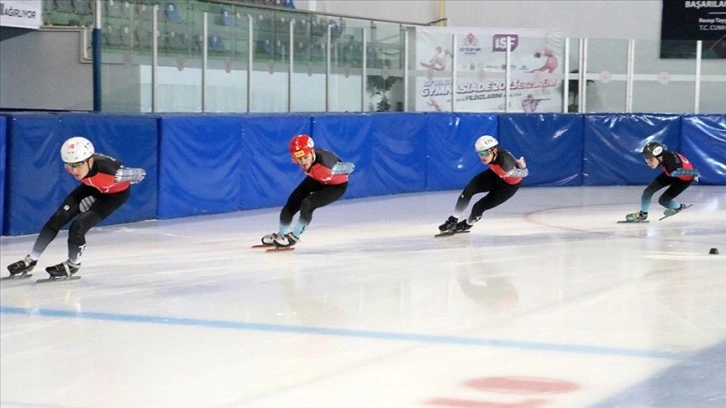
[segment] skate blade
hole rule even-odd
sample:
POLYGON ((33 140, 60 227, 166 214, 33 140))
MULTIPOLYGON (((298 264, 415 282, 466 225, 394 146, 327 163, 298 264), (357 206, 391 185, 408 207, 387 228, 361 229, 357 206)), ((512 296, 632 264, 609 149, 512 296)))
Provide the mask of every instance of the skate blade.
POLYGON ((470 231, 466 230, 468 231, 454 232, 444 232, 434 235, 435 238, 446 237, 453 236, 459 234, 465 233, 469 233, 470 231))
POLYGON ((641 221, 635 221, 619 220, 621 221, 617 221, 617 223, 623 223, 625 224, 630 223, 634 224, 639 223, 647 223, 651 222, 649 220, 641 221))
POLYGON ((295 247, 274 247, 273 245, 273 247, 266 250, 265 252, 287 252, 294 251, 295 249, 295 247))
POLYGON ((671 215, 666 215, 658 219, 661 221, 665 219, 673 216, 676 215, 684 210, 689 208, 693 206, 693 204, 688 204, 683 206, 685 207, 678 212, 671 215))
POLYGON ((78 276, 72 275, 73 276, 63 277, 51 277, 43 279, 38 279, 37 278, 36 283, 57 282, 63 281, 80 280, 82 276, 78 276))
POLYGON ((270 248, 274 247, 274 244, 255 244, 257 245, 252 245, 251 248, 270 248))
POLYGON ((32 274, 22 274, 20 275, 8 276, 0 278, 0 281, 13 280, 22 280, 27 279, 33 276, 32 274))

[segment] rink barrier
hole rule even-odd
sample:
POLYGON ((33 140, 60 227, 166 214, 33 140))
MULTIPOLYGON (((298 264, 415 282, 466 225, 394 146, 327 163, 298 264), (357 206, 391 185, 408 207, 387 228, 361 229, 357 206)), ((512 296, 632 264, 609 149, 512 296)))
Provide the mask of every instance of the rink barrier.
POLYGON ((146 168, 147 179, 132 188, 131 199, 101 225, 107 225, 154 219, 165 219, 281 206, 303 175, 287 153, 290 136, 301 133, 312 134, 318 148, 331 150, 357 165, 345 198, 353 198, 417 192, 461 189, 483 166, 473 150, 474 141, 482 134, 491 134, 516 157, 525 156, 530 172, 524 186, 636 185, 645 184, 658 173, 643 164, 641 150, 646 141, 657 140, 685 154, 701 172, 700 184, 726 186, 726 115, 616 114, 505 114, 459 113, 279 114, 271 115, 204 114, 134 115, 81 113, 17 112, 0 114, 0 168, 1 226, 3 235, 35 234, 77 182, 64 171, 58 152, 61 142, 72 135, 83 135, 94 141, 97 151, 116 157, 128 166, 146 168))
POLYGON ((5 209, 5 181, 7 172, 6 168, 7 158, 7 128, 6 124, 7 120, 4 116, 0 116, 0 216, 0 236, 2 233, 4 224, 5 214, 4 207, 5 209))

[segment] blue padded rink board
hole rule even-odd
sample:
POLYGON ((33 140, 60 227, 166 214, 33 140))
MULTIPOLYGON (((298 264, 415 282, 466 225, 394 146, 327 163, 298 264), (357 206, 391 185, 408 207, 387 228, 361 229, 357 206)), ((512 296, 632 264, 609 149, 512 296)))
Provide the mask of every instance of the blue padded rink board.
MULTIPOLYGON (((273 254, 249 247, 277 228, 279 208, 99 227, 89 233, 80 281, 34 284, 34 278, 45 275, 43 267, 65 260, 67 232, 61 232, 40 260, 32 280, 1 282, 0 405, 7 408, 104 407, 501 407, 726 407, 726 186, 692 186, 678 199, 695 206, 660 223, 656 196, 649 224, 616 224, 627 213, 637 211, 643 186, 523 188, 508 202, 486 214, 469 234, 433 239, 437 226, 450 215, 459 191, 408 194, 339 201, 318 211, 295 251, 273 254), (708 254, 715 247, 722 255, 708 254)), ((24 257, 36 235, 0 238, 2 267, 24 257)))

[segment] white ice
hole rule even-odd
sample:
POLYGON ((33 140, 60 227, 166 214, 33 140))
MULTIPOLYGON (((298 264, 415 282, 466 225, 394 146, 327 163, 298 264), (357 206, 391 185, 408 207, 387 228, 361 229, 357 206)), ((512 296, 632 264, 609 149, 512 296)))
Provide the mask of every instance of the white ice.
MULTIPOLYGON (((1 282, 0 405, 8 408, 257 407, 465 407, 469 408, 635 406, 612 398, 687 362, 700 350, 726 342, 726 186, 691 186, 679 199, 695 206, 662 222, 657 220, 662 210, 654 197, 649 224, 617 224, 627 213, 638 211, 642 186, 522 188, 510 201, 487 213, 469 234, 434 239, 437 226, 450 215, 459 191, 411 194, 339 201, 318 211, 294 252, 272 253, 250 248, 263 235, 276 230, 279 208, 100 227, 89 232, 79 280, 38 284, 34 279, 46 276, 43 268, 66 259, 66 232, 62 232, 43 255, 30 280, 1 282), (715 247, 721 255, 708 254, 715 247)), ((715 359, 706 369, 688 407, 726 406, 726 386, 721 387, 726 361, 715 359)), ((36 235, 0 238, 2 267, 27 255, 36 235)), ((685 384, 679 380, 647 386, 652 400, 685 384)))

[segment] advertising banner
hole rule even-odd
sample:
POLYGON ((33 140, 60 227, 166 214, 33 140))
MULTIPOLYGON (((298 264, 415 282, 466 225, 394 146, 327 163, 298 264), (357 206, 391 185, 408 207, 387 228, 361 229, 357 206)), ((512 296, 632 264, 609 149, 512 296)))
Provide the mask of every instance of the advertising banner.
POLYGON ((38 29, 42 24, 42 0, 0 0, 0 26, 11 27, 34 29, 38 29))
POLYGON ((702 58, 726 58, 726 0, 663 0, 661 30, 661 58, 696 58, 696 41, 703 40, 702 51, 702 58))
POLYGON ((564 40, 559 32, 540 29, 530 29, 439 27, 417 27, 416 32, 416 57, 415 106, 417 112, 452 110, 452 89, 455 89, 454 109, 459 112, 562 112, 562 79, 564 75, 561 62, 564 51, 564 40), (510 45, 510 92, 509 106, 505 108, 506 45, 508 40, 510 45), (452 88, 452 69, 456 69, 456 86, 452 88), (456 67, 452 66, 455 59, 456 67))

